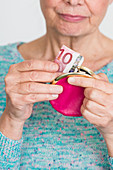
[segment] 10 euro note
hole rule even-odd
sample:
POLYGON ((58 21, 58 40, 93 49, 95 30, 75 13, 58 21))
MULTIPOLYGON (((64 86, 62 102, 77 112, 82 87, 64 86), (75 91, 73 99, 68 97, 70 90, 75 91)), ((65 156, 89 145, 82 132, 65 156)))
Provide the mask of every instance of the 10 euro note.
POLYGON ((70 72, 77 72, 78 70, 78 66, 79 68, 82 64, 84 60, 84 57, 82 56, 78 53, 72 50, 64 45, 63 45, 60 50, 58 56, 56 57, 55 62, 58 63, 59 67, 59 72, 67 73, 70 72))

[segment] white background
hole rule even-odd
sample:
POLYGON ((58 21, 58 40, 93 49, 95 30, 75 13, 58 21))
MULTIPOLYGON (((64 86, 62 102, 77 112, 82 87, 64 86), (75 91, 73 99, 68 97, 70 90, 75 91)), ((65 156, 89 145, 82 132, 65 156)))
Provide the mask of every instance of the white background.
MULTIPOLYGON (((27 42, 35 39, 43 35, 46 31, 45 26, 45 22, 42 14, 40 8, 40 3, 39 5, 40 0, 0 0, 0 45, 5 45, 5 44, 14 42, 21 41, 27 42)), ((100 30, 106 35, 112 39, 113 39, 113 3, 109 8, 106 16, 100 27, 100 30)))

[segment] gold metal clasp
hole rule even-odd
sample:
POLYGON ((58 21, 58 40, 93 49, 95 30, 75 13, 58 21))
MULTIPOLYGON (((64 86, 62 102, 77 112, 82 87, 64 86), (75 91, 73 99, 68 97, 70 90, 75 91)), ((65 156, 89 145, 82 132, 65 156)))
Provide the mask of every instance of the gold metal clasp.
POLYGON ((86 67, 82 66, 78 67, 80 66, 77 67, 79 74, 81 72, 85 72, 87 74, 91 75, 91 76, 95 74, 93 71, 86 67))
POLYGON ((82 66, 79 66, 77 67, 78 71, 76 72, 71 72, 65 73, 57 77, 52 83, 52 84, 56 84, 56 82, 57 82, 61 79, 66 77, 75 76, 83 76, 90 77, 91 79, 92 75, 96 74, 93 72, 93 71, 86 67, 82 66))

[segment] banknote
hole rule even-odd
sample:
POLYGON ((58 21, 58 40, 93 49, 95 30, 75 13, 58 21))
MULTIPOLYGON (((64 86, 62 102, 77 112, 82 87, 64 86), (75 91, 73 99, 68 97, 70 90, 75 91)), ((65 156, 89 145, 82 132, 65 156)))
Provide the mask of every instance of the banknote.
POLYGON ((77 72, 78 68, 79 67, 81 66, 84 60, 84 57, 82 56, 77 52, 76 52, 69 48, 64 45, 63 45, 60 50, 58 55, 57 56, 55 60, 55 62, 59 64, 59 71, 64 73, 73 72, 77 72))

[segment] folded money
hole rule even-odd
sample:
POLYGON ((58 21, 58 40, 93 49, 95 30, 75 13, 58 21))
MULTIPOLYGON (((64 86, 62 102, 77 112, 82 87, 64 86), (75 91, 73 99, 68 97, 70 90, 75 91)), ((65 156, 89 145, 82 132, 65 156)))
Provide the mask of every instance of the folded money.
POLYGON ((84 60, 84 57, 79 54, 79 53, 72 50, 64 45, 63 45, 60 50, 58 55, 57 56, 55 60, 56 64, 57 62, 59 66, 59 72, 67 73, 70 72, 77 72, 79 67, 81 66, 84 60))

